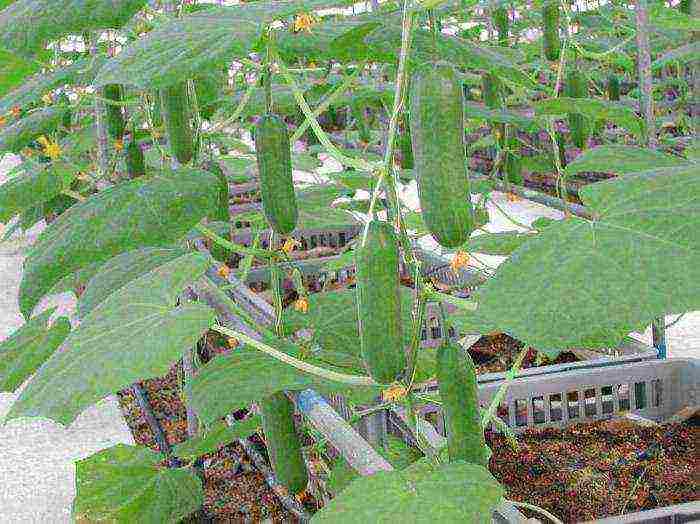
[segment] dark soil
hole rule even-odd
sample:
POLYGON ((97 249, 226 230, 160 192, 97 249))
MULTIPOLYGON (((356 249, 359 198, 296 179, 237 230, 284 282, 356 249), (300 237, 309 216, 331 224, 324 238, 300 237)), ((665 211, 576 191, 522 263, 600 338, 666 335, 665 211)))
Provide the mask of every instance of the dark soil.
MULTIPOLYGON (((547 510, 565 522, 572 523, 629 513, 693 501, 700 499, 700 485, 698 481, 699 462, 696 445, 700 438, 700 429, 697 418, 686 423, 644 427, 626 419, 574 425, 564 429, 545 429, 528 432, 517 437, 519 450, 514 450, 502 435, 486 432, 487 440, 493 452, 489 468, 494 476, 506 486, 508 499, 534 504, 547 510)), ((528 516, 544 519, 541 515, 524 510, 528 516)))
MULTIPOLYGON (((203 514, 214 523, 232 523, 261 522, 267 519, 275 523, 297 521, 282 505, 279 499, 265 481, 264 475, 251 466, 250 460, 240 445, 236 442, 220 448, 217 452, 202 456, 204 495, 203 514)), ((185 406, 180 397, 180 385, 182 381, 182 364, 178 361, 165 376, 140 382, 154 414, 165 434, 168 443, 173 446, 188 439, 185 406)), ((154 435, 129 388, 118 392, 120 406, 136 443, 159 452, 154 435)), ((221 337, 214 332, 206 336, 210 356, 228 351, 221 337)), ((257 433, 248 438, 266 458, 264 441, 257 433)), ((316 504, 311 497, 304 501, 312 507, 316 504)), ((234 415, 245 417, 245 410, 234 415)))
MULTIPOLYGON (((476 366, 477 374, 500 372, 509 370, 523 347, 522 343, 504 333, 482 336, 478 342, 469 348, 469 352, 476 366)), ((549 365, 576 362, 580 360, 575 354, 569 351, 563 352, 554 359, 544 358, 540 364, 537 363, 537 351, 530 347, 521 365, 521 369, 536 367, 540 365, 549 365)))

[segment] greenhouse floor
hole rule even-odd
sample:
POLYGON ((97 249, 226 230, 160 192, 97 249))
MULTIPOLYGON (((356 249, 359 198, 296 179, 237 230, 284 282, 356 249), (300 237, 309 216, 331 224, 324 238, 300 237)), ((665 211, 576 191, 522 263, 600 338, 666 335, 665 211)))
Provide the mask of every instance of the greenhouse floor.
MULTIPOLYGON (((0 492, 0 505, 3 523, 57 523, 70 522, 70 508, 74 493, 74 461, 119 443, 133 444, 132 437, 120 411, 115 397, 109 397, 81 414, 71 426, 66 428, 47 420, 17 420, 0 427, 0 468, 3 488, 0 492)), ((22 264, 27 247, 43 227, 39 225, 23 237, 0 246, 0 341, 4 339, 22 325, 23 320, 18 310, 17 300, 22 264)), ((686 315, 668 330, 668 356, 700 358, 700 311, 686 315)), ((539 217, 561 218, 561 213, 528 201, 511 202, 502 193, 496 196, 497 204, 520 222, 529 223, 539 217)), ((71 293, 51 297, 40 304, 39 309, 43 310, 53 305, 59 306, 53 316, 71 314, 76 303, 71 293)), ((513 229, 516 227, 495 209, 491 208, 491 221, 486 228, 493 232, 513 229)), ((19 393, 0 393, 0 421, 4 418, 19 393)), ((415 208, 417 201, 414 184, 405 187, 401 197, 410 207, 415 208)), ((5 175, 15 161, 8 155, 0 163, 0 183, 5 182, 5 175)), ((478 260, 491 266, 497 265, 502 258, 481 256, 478 260)), ((650 329, 645 333, 632 335, 650 343, 650 329)), ((427 248, 437 248, 432 240, 427 238, 421 243, 427 248)), ((676 317, 669 317, 666 322, 671 322, 676 317)))

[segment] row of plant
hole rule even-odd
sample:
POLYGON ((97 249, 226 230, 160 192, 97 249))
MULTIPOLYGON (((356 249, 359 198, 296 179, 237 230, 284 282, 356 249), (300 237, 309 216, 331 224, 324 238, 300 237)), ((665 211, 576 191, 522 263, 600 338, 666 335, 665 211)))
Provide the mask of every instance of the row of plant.
MULTIPOLYGON (((53 41, 54 65, 27 79, 31 67, 12 69, 21 83, 1 98, 0 150, 20 153, 22 162, 0 188, 0 220, 16 218, 5 237, 48 216, 57 216, 35 242, 25 261, 19 303, 28 324, 2 345, 3 389, 13 390, 34 374, 6 419, 39 415, 67 425, 87 406, 140 380, 161 375, 210 329, 228 337, 238 348, 203 365, 184 389, 207 437, 223 416, 257 402, 276 476, 293 494, 305 489, 307 475, 286 392, 308 387, 403 405, 416 432, 417 406, 425 380, 436 374, 447 428, 447 445, 439 454, 416 437, 424 457, 407 468, 356 480, 311 518, 315 521, 430 519, 437 511, 448 521, 488 522, 505 491, 488 470, 490 453, 482 428, 497 423, 497 401, 480 413, 473 362, 466 348, 449 339, 429 358, 418 350, 427 302, 458 307, 462 334, 507 333, 525 344, 508 376, 514 376, 531 346, 552 359, 566 349, 611 347, 660 316, 697 309, 698 216, 694 205, 700 193, 697 143, 682 137, 683 155, 630 145, 658 142, 648 81, 653 70, 673 65, 678 84, 692 82, 698 45, 682 43, 697 27, 697 18, 673 8, 636 9, 668 32, 652 39, 655 62, 639 46, 640 82, 631 76, 632 40, 649 41, 648 27, 622 3, 575 14, 567 2, 545 4, 506 27, 502 7, 491 9, 498 45, 486 45, 475 31, 449 34, 473 18, 479 6, 468 2, 384 3, 366 14, 321 14, 320 8, 345 7, 346 2, 253 2, 231 7, 168 3, 163 11, 146 8, 144 0, 84 1, 14 0, 0 12, 0 44, 25 58, 24 66, 48 66, 47 44, 53 41), (348 255, 355 261, 357 285, 350 293, 357 315, 356 336, 344 351, 362 356, 360 368, 351 370, 310 352, 285 334, 280 263, 290 262, 293 231, 354 223, 348 210, 364 214, 359 235, 348 255), (500 175, 507 185, 522 183, 518 129, 543 129, 549 138, 540 156, 552 166, 560 189, 574 173, 602 171, 619 177, 583 187, 579 196, 593 218, 572 217, 523 227, 527 232, 471 235, 489 220, 485 209, 500 175), (191 284, 205 280, 213 259, 186 246, 197 235, 209 239, 215 260, 239 255, 248 269, 257 260, 268 264, 276 321, 272 330, 253 321, 244 309, 232 307, 263 339, 218 324, 213 308, 182 296, 191 284), (510 256, 468 299, 448 294, 423 277, 411 237, 428 232, 461 269, 477 251, 510 256), (272 231, 267 248, 231 241, 229 180, 213 160, 219 146, 233 152, 242 171, 255 161, 264 217, 248 217, 272 231), (472 123, 488 123, 495 160, 488 178, 476 180, 469 174, 465 135, 472 123), (317 158, 291 149, 305 134, 344 168, 326 182, 297 187, 292 167, 316 168, 317 158), (50 312, 31 317, 43 296, 86 285, 77 305, 81 323, 71 331, 65 320, 49 326, 50 312), (605 99, 591 95, 599 74, 615 66, 639 86, 618 101, 614 80, 605 99), (561 159, 568 140, 583 150, 593 129, 600 134, 610 123, 619 130, 565 166, 561 159), (397 196, 399 187, 416 180, 421 212, 409 211, 397 196), (402 312, 400 264, 413 276, 408 319, 402 312), (62 40, 80 34, 86 51, 69 52, 71 63, 60 66, 62 40), (242 120, 253 131, 255 155, 229 129, 242 120), (353 196, 367 190, 370 198, 341 207, 332 205, 340 196, 353 196), (542 40, 520 40, 521 29, 541 26, 542 40), (335 126, 341 108, 351 113, 351 125, 335 126), (484 105, 464 102, 476 84, 484 105), (100 40, 101 30, 119 28, 119 35, 100 40), (351 146, 336 146, 338 126, 351 146), (369 143, 380 146, 381 156, 366 152, 369 143)), ((77 463, 76 518, 151 522, 178 521, 200 508, 204 492, 191 462, 165 469, 158 454, 145 448, 119 445, 77 463)), ((296 313, 305 314, 313 303, 302 283, 296 286, 296 313)), ((441 325, 448 330, 453 320, 443 312, 441 325)), ((678 107, 686 115, 681 88, 678 107)))

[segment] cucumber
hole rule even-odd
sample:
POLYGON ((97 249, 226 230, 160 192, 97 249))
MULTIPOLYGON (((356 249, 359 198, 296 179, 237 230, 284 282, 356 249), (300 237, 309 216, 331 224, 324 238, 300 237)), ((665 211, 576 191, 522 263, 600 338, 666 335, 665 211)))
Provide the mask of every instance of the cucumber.
POLYGON ((500 108, 503 106, 503 102, 501 84, 499 78, 495 75, 491 73, 486 73, 482 75, 482 96, 484 104, 491 109, 500 108))
POLYGON ((557 130, 556 135, 558 149, 558 153, 560 164, 562 169, 566 168, 567 164, 565 144, 565 138, 562 132, 558 131, 557 130))
POLYGON ((692 5, 692 0, 681 0, 679 4, 678 5, 679 10, 683 13, 687 15, 691 15, 692 5))
POLYGON ((214 114, 225 84, 228 78, 227 72, 217 70, 212 74, 199 77, 194 81, 195 90, 200 117, 209 121, 214 114))
POLYGON ((543 48, 546 59, 554 62, 559 59, 561 45, 559 33, 559 4, 558 0, 545 0, 542 8, 543 28, 543 48))
POLYGON ((278 116, 273 114, 267 114, 260 119, 255 128, 255 145, 259 174, 261 195, 264 213, 271 228, 277 233, 284 236, 289 234, 295 229, 298 219, 298 213, 292 175, 291 150, 286 123, 278 116))
MULTIPOLYGON (((590 134, 590 124, 587 118, 581 114, 573 113, 568 114, 569 129, 572 141, 579 149, 584 149, 590 134)), ((584 74, 574 67, 568 74, 564 92, 565 96, 573 98, 584 98, 588 96, 587 80, 584 74)))
POLYGON ((490 451, 486 445, 480 418, 476 375, 474 363, 468 353, 459 344, 449 343, 443 345, 438 348, 436 359, 436 371, 446 428, 448 455, 451 462, 461 460, 471 463, 488 466, 490 451))
POLYGON ((614 74, 610 74, 608 78, 607 85, 607 89, 608 99, 611 101, 620 101, 620 85, 619 78, 614 74))
POLYGON ((423 219, 428 229, 439 244, 447 248, 457 247, 467 241, 473 229, 473 210, 470 198, 464 131, 464 107, 462 87, 456 76, 454 69, 447 63, 439 62, 427 64, 415 73, 411 81, 410 106, 410 127, 419 197, 423 219))
POLYGON ((496 29, 498 36, 498 41, 500 46, 508 46, 509 18, 507 8, 504 6, 498 6, 493 10, 492 17, 492 21, 493 25, 496 29))
MULTIPOLYGON (((114 105, 106 103, 105 108, 107 127, 108 132, 111 137, 117 140, 122 140, 125 129, 125 123, 121 106, 114 105)), ((118 102, 122 102, 122 86, 119 84, 108 84, 103 87, 103 97, 111 101, 118 102)))
MULTIPOLYGON (((216 212, 211 218, 215 221, 230 223, 231 221, 229 203, 229 187, 228 180, 219 164, 213 161, 209 161, 204 165, 204 169, 217 177, 219 188, 216 212)), ((229 250, 216 243, 213 243, 210 250, 211 254, 217 260, 224 263, 228 262, 229 250)))
POLYGON ((190 109, 186 82, 182 82, 160 90, 160 97, 162 116, 171 153, 181 164, 186 164, 191 160, 194 154, 193 134, 190 122, 190 109))
POLYGON ((368 227, 366 242, 356 249, 356 274, 357 282, 356 293, 359 330, 362 356, 370 376, 378 383, 389 384, 399 379, 406 367, 406 355, 403 345, 399 288, 399 256, 398 243, 390 223, 373 220, 368 227))
POLYGON ((265 434, 269 458, 277 480, 292 494, 300 493, 306 489, 308 482, 308 474, 303 455, 299 438, 296 433, 293 416, 295 407, 281 390, 263 399, 259 404, 262 420, 262 426, 265 434))
POLYGON ((61 93, 57 100, 59 104, 65 106, 65 111, 62 118, 62 125, 66 130, 70 129, 72 121, 72 113, 70 105, 70 101, 68 97, 65 93, 61 93))
POLYGON ((519 155, 515 153, 518 147, 518 143, 515 137, 511 137, 508 142, 508 150, 506 151, 504 163, 504 171, 507 181, 510 183, 518 185, 523 185, 522 166, 521 159, 519 155))
POLYGON ((151 113, 152 123, 155 128, 160 128, 163 124, 162 109, 161 102, 159 92, 154 92, 152 97, 153 101, 151 109, 151 113))
POLYGON ((145 163, 144 154, 141 148, 136 141, 134 132, 131 137, 125 149, 125 160, 128 178, 133 179, 145 175, 145 163))

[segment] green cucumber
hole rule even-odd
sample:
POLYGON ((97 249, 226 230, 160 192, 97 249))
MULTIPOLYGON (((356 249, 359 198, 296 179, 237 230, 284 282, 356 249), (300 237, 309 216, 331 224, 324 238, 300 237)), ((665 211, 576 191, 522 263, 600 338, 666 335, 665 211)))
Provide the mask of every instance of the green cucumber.
POLYGON ((301 444, 294 425, 294 406, 281 390, 263 399, 259 404, 262 420, 262 426, 265 434, 268 453, 276 478, 290 493, 295 494, 302 492, 306 489, 308 482, 308 474, 303 455, 301 444))
POLYGON ((465 462, 488 466, 490 451, 486 444, 480 418, 476 373, 474 364, 469 354, 459 344, 449 343, 439 347, 436 358, 437 362, 436 370, 446 429, 448 454, 450 461, 464 460, 465 462))
POLYGON ((545 0, 542 8, 543 28, 543 46, 544 54, 547 60, 554 61, 559 60, 561 45, 559 31, 559 19, 560 17, 558 0, 545 0))
POLYGON ((279 116, 272 114, 267 114, 260 119, 255 128, 255 145, 260 183, 260 189, 264 213, 271 228, 277 233, 284 236, 289 234, 295 229, 298 219, 298 212, 293 182, 290 143, 286 124, 279 116))
MULTIPOLYGON (((573 144, 580 149, 585 149, 591 129, 589 121, 584 115, 576 113, 568 113, 569 130, 573 144)), ((578 68, 574 68, 568 73, 564 91, 565 96, 572 98, 586 98, 588 94, 587 78, 578 68)))
POLYGON ((145 160, 143 151, 137 142, 134 133, 132 133, 131 137, 125 149, 125 160, 128 178, 131 179, 146 175, 145 174, 145 160))
POLYGON ((182 164, 188 163, 192 158, 194 154, 193 134, 190 122, 190 114, 189 101, 186 82, 182 82, 160 90, 161 108, 167 137, 172 155, 182 164))
MULTIPOLYGON (((125 129, 125 123, 121 106, 106 103, 105 108, 107 128, 109 135, 116 140, 122 140, 125 129)), ((103 96, 108 100, 115 102, 122 102, 122 86, 118 84, 108 84, 103 87, 103 96)))
POLYGON ((620 101, 620 85, 619 78, 614 74, 610 74, 608 78, 607 85, 607 89, 608 99, 611 101, 620 101))
POLYGON ((681 0, 679 4, 678 5, 679 10, 683 13, 687 15, 691 15, 692 5, 692 0, 681 0))
POLYGON ((356 249, 356 273, 357 283, 356 292, 359 330, 362 356, 370 376, 378 383, 389 384, 399 379, 405 370, 406 356, 403 345, 399 288, 399 254, 398 243, 392 227, 389 223, 375 220, 369 223, 365 242, 356 249))
POLYGON ((154 128, 160 128, 163 124, 162 109, 161 102, 159 92, 153 92, 152 98, 153 100, 151 108, 151 115, 152 123, 154 128))
POLYGON ((518 185, 523 185, 522 166, 521 158, 516 152, 518 145, 518 143, 515 137, 511 137, 508 142, 508 149, 505 154, 504 167, 504 171, 507 182, 518 185))
POLYGON ((498 6, 493 10, 492 17, 492 21, 493 25, 496 29, 498 36, 498 41, 500 46, 507 46, 508 44, 509 20, 507 8, 504 6, 498 6))
POLYGON ((425 64, 411 79, 410 108, 410 127, 419 197, 423 219, 428 229, 439 244, 447 248, 454 248, 467 241, 473 230, 473 210, 470 197, 464 131, 464 107, 462 87, 452 66, 443 62, 425 64))

